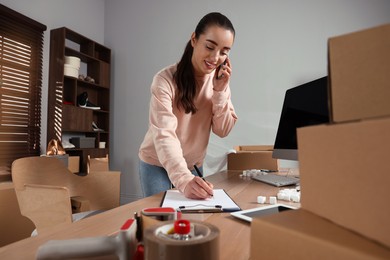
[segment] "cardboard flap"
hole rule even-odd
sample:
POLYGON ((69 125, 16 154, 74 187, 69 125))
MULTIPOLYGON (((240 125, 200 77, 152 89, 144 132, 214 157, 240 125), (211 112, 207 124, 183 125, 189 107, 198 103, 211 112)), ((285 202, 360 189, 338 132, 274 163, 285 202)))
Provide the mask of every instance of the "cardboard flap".
POLYGON ((235 152, 251 152, 268 151, 273 151, 273 145, 242 145, 240 146, 236 146, 233 148, 237 151, 235 152))

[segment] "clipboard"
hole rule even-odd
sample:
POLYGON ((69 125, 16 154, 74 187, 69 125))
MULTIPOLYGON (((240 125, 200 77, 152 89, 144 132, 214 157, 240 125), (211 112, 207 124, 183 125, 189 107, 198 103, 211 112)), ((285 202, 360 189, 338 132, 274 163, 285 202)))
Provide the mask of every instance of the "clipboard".
POLYGON ((173 189, 165 192, 161 202, 160 207, 170 207, 174 209, 183 213, 208 213, 229 212, 240 211, 241 209, 231 198, 223 189, 213 189, 213 197, 208 199, 200 200, 186 198, 183 193, 177 190, 173 189))

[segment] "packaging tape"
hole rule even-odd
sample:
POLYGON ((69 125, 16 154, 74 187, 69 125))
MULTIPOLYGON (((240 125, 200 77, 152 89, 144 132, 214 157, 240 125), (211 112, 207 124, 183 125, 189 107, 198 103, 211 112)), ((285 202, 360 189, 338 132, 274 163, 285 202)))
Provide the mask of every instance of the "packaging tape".
POLYGON ((144 260, 161 259, 161 260, 176 259, 196 260, 203 259, 219 259, 219 229, 216 227, 208 223, 195 221, 191 221, 194 228, 194 237, 188 240, 176 240, 170 237, 159 234, 161 232, 165 233, 173 227, 173 221, 168 221, 157 225, 151 226, 144 231, 144 243, 145 249, 144 260))

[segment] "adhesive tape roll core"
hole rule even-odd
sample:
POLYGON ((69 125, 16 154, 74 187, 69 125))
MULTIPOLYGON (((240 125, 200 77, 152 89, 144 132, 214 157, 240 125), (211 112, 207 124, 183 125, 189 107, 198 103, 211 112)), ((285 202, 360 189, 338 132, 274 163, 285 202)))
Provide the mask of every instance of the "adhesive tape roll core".
POLYGON ((193 226, 194 237, 188 240, 177 240, 165 235, 161 235, 161 232, 164 232, 172 228, 174 222, 170 221, 167 221, 158 225, 151 226, 144 231, 144 251, 145 249, 144 258, 146 260, 159 259, 163 260, 180 259, 192 260, 207 259, 219 259, 219 229, 213 225, 204 222, 190 221, 193 226))

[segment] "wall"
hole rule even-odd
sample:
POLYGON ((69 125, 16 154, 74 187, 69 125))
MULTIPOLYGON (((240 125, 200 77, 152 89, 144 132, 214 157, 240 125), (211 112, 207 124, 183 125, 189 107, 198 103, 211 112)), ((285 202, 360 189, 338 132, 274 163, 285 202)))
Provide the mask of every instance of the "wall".
POLYGON ((149 88, 153 75, 159 70, 167 65, 178 61, 187 42, 199 19, 205 14, 211 11, 219 11, 227 15, 232 21, 237 32, 236 39, 230 57, 233 64, 233 74, 231 82, 232 97, 239 120, 228 138, 221 139, 212 135, 206 160, 206 175, 218 169, 225 167, 224 160, 226 152, 235 145, 256 144, 273 144, 277 128, 285 90, 300 84, 327 74, 327 39, 330 37, 390 22, 390 2, 386 0, 341 0, 319 1, 306 0, 288 1, 249 0, 243 1, 228 0, 222 1, 201 0, 195 1, 168 0, 162 1, 154 0, 135 1, 118 0, 106 2, 106 24, 105 43, 114 50, 113 84, 115 88, 112 97, 113 125, 111 164, 117 169, 122 171, 122 202, 136 200, 141 194, 138 179, 138 149, 146 131, 148 122, 148 107, 150 96, 149 88))

